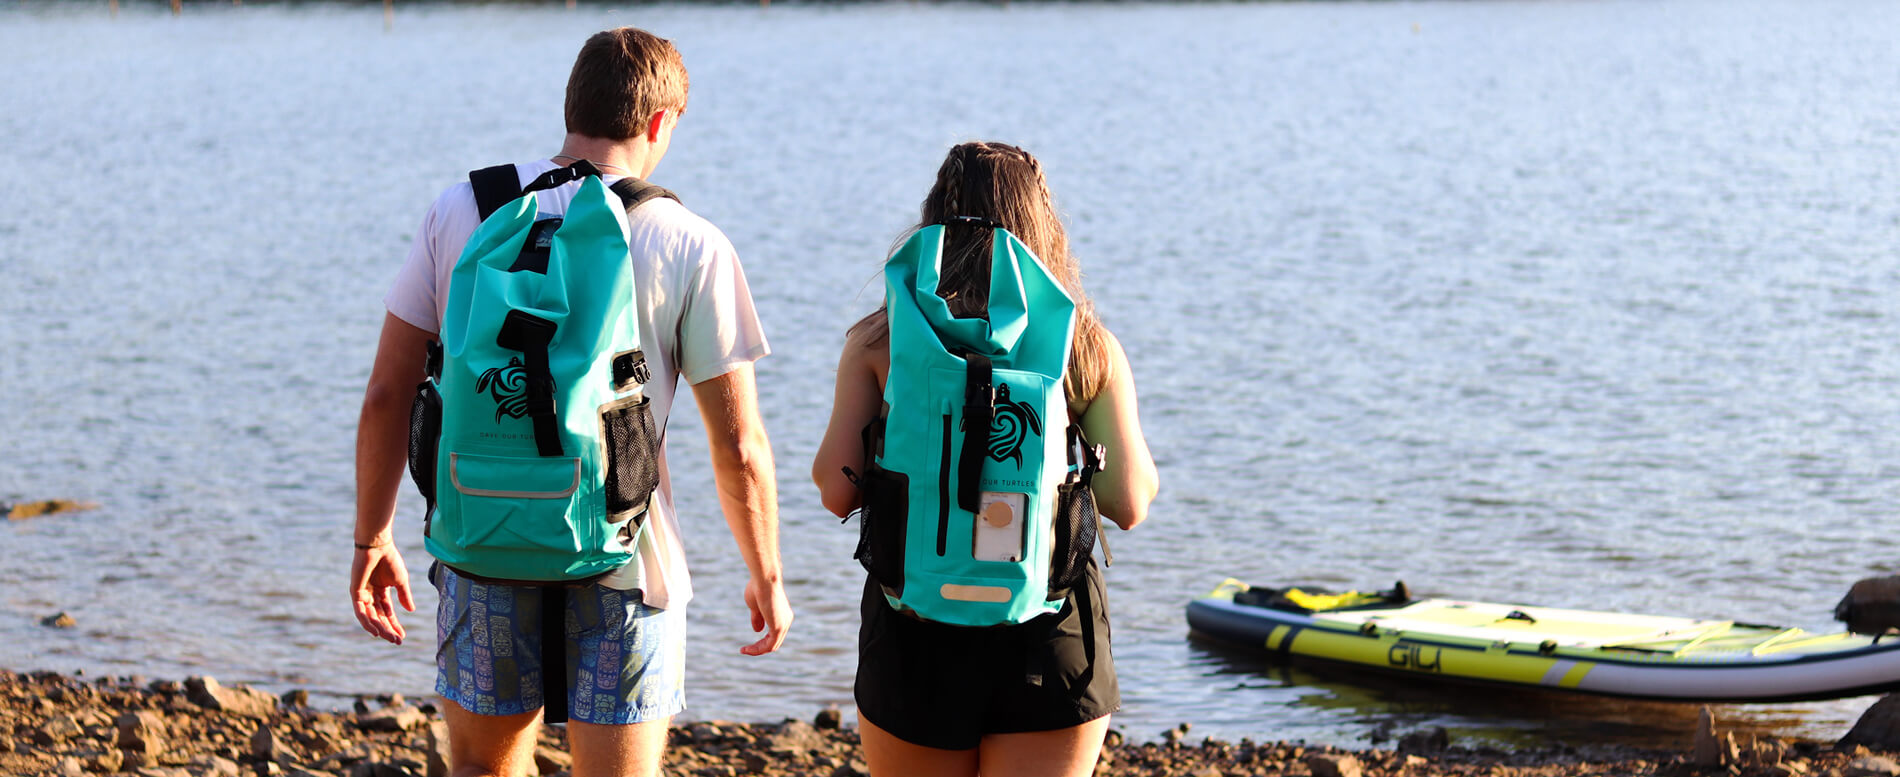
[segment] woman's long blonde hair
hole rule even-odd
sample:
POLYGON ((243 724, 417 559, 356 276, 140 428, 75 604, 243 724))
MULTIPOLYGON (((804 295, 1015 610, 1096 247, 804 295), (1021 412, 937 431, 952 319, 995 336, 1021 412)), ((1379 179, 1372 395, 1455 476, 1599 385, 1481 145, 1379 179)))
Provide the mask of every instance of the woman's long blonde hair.
MULTIPOLYGON (((953 146, 939 170, 935 182, 922 204, 920 221, 897 240, 899 245, 918 229, 959 217, 986 219, 1001 224, 1034 252, 1075 301, 1077 315, 1065 387, 1071 402, 1086 402, 1096 397, 1107 384, 1109 364, 1105 332, 1082 286, 1078 264, 1070 253, 1067 238, 1037 159, 1019 147, 1000 143, 970 142, 953 146)), ((991 250, 990 229, 955 224, 947 228, 939 291, 956 317, 977 317, 987 314, 991 250)), ((889 325, 885 309, 881 307, 852 326, 872 343, 886 339, 889 325)))

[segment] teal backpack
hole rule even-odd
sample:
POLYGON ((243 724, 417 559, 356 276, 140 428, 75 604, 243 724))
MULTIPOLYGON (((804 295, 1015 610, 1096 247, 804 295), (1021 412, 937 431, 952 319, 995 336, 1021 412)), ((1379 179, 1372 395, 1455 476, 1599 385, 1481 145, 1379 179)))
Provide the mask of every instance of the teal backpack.
POLYGON ((1011 233, 990 221, 964 218, 918 230, 887 262, 885 272, 891 358, 880 417, 865 430, 868 470, 856 480, 861 490, 861 536, 856 556, 882 587, 891 606, 927 620, 965 626, 1016 624, 1060 609, 1068 590, 1085 572, 1099 526, 1088 481, 1099 468, 1100 450, 1088 445, 1070 419, 1063 385, 1074 327, 1075 303, 1039 259, 1011 233), (946 230, 990 228, 991 274, 988 317, 956 318, 937 291, 946 230))
POLYGON ((437 560, 470 578, 504 582, 571 582, 603 576, 629 562, 658 481, 656 429, 642 386, 648 377, 633 300, 633 275, 627 240, 616 212, 671 193, 632 177, 606 187, 593 165, 584 161, 548 172, 523 188, 511 164, 470 173, 482 220, 452 270, 439 345, 431 345, 427 378, 419 387, 411 418, 410 471, 428 506, 424 545, 437 560), (563 217, 542 217, 534 192, 580 181, 579 189, 563 217))

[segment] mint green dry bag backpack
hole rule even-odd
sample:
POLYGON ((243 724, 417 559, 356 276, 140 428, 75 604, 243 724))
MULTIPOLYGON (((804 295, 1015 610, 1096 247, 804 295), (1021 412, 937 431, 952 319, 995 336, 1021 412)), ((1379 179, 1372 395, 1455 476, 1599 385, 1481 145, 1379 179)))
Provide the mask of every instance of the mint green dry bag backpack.
POLYGON ((1088 481, 1099 465, 1099 451, 1088 446, 1070 421, 1063 385, 1075 323, 1075 303, 1039 259, 1011 233, 989 221, 964 218, 918 230, 887 262, 885 272, 891 358, 880 417, 865 431, 868 469, 860 478, 862 532, 856 556, 882 587, 891 605, 927 620, 965 626, 1013 625, 1056 610, 1089 563, 1098 525, 1088 481), (956 318, 937 291, 947 229, 990 229, 991 277, 987 318, 956 318))
POLYGON ((620 214, 668 191, 631 177, 607 187, 591 163, 552 170, 523 187, 509 164, 470 173, 482 219, 452 271, 439 348, 431 350, 428 379, 419 387, 411 424, 410 472, 429 505, 425 547, 440 562, 471 578, 508 582, 585 581, 628 564, 657 483, 657 432, 641 386, 648 377, 633 300, 633 273, 620 214), (581 181, 564 217, 542 217, 534 191, 581 181))

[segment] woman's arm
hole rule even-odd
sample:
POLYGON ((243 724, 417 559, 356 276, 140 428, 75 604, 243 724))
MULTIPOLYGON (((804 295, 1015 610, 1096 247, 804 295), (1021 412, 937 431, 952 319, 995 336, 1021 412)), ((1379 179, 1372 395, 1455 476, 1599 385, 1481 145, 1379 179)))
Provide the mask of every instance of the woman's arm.
POLYGON ((882 390, 877 365, 880 355, 887 359, 885 340, 875 344, 868 343, 854 331, 847 339, 838 365, 832 414, 822 443, 813 461, 812 478, 819 489, 823 505, 834 514, 843 517, 859 506, 860 498, 858 487, 842 472, 847 467, 857 474, 866 470, 866 452, 863 447, 862 430, 876 418, 882 399, 882 390))
POLYGON ((1093 491, 1098 511, 1124 530, 1132 529, 1146 518, 1148 506, 1158 492, 1158 478, 1150 452, 1140 427, 1135 388, 1126 354, 1116 338, 1104 331, 1109 358, 1110 376, 1103 391, 1092 400, 1082 416, 1082 427, 1091 443, 1103 446, 1106 452, 1102 470, 1093 480, 1093 491))

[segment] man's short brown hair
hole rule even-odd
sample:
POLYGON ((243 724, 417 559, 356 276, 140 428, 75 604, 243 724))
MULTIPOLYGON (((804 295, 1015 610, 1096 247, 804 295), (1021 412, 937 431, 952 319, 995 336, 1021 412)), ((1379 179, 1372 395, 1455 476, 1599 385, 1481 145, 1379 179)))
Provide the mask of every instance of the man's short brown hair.
POLYGON ((630 26, 599 32, 589 38, 580 51, 572 69, 566 91, 565 118, 567 132, 619 141, 632 138, 644 132, 646 120, 659 110, 684 111, 687 101, 688 77, 680 55, 670 42, 630 26))

